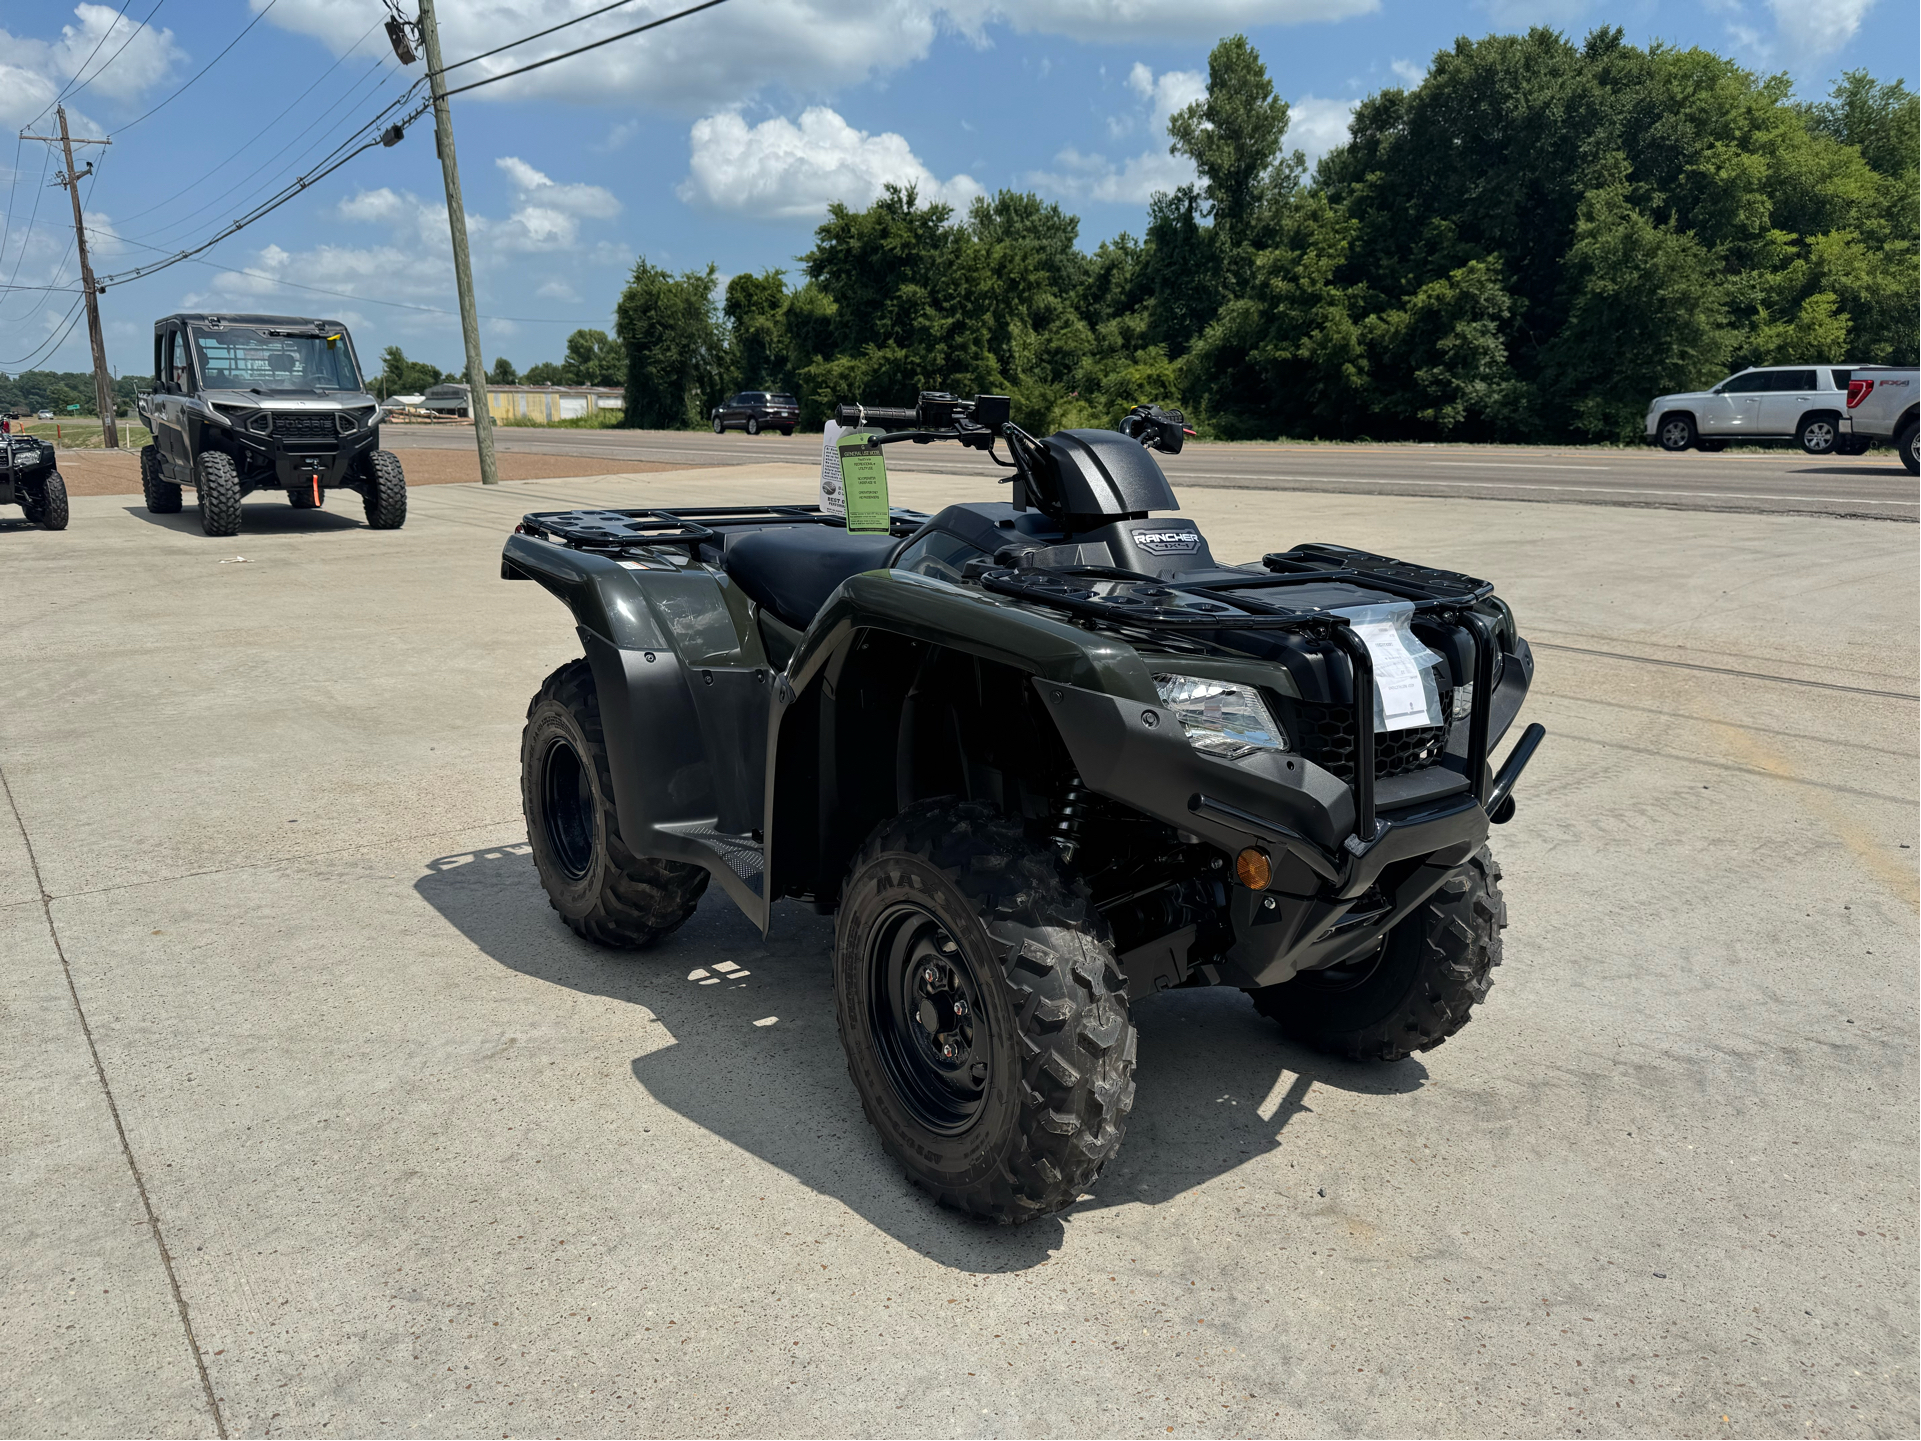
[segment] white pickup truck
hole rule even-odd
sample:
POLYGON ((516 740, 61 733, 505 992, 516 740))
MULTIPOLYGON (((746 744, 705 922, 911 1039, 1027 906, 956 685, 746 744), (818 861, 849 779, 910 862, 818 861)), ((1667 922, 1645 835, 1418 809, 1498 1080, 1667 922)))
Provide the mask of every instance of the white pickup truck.
POLYGON ((1752 367, 1726 379, 1707 391, 1658 396, 1650 405, 1645 418, 1646 439, 1668 451, 1719 450, 1730 442, 1795 441, 1810 455, 1859 454, 1868 449, 1868 441, 1848 435, 1843 425, 1848 385, 1857 367, 1820 366, 1752 367))
POLYGON ((1854 366, 1848 382, 1841 436, 1863 450, 1872 445, 1893 445, 1910 474, 1921 473, 1921 459, 1917 453, 1917 369, 1912 367, 1854 366))

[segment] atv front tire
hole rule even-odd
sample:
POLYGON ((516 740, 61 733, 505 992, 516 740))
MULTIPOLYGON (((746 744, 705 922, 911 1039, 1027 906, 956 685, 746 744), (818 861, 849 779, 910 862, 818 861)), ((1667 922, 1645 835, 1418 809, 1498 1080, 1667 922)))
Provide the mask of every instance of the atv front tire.
POLYGON ((51 531, 66 530, 69 520, 69 502, 64 480, 58 471, 50 471, 41 481, 25 483, 31 487, 23 498, 23 512, 29 521, 51 531))
POLYGON ((146 507, 151 514, 173 514, 182 510, 181 486, 164 480, 157 445, 149 444, 141 449, 140 464, 143 495, 146 507))
POLYGON ((1057 854, 985 804, 944 800, 917 805, 877 828, 857 856, 844 886, 837 928, 835 974, 838 1025, 854 1085, 885 1150, 940 1204, 1014 1224, 1073 1204, 1119 1147, 1134 1098, 1136 1038, 1109 933, 1084 887, 1064 877, 1057 854))
POLYGON ((522 745, 523 807, 538 875, 552 905, 572 929, 584 937, 613 947, 636 948, 650 945, 677 929, 694 911, 710 877, 704 868, 679 862, 637 856, 620 833, 595 682, 588 661, 579 658, 548 675, 529 707, 522 745))
POLYGON ((237 471, 230 456, 217 451, 206 451, 199 456, 195 465, 197 502, 203 531, 208 536, 232 536, 239 533, 241 522, 241 492, 237 471))
POLYGON ((1501 960, 1500 930, 1507 924, 1498 865, 1485 846, 1453 871, 1430 899, 1394 927, 1378 951, 1353 963, 1299 974, 1288 982, 1248 992, 1261 1013, 1277 1021, 1291 1038, 1322 1052, 1357 1060, 1395 1061, 1439 1045, 1467 1024, 1474 1006, 1484 1000, 1492 983, 1491 971, 1501 960))
POLYGON ((398 529, 404 524, 407 512, 407 489, 401 462, 393 453, 378 449, 369 456, 362 480, 362 494, 367 525, 374 529, 398 529))

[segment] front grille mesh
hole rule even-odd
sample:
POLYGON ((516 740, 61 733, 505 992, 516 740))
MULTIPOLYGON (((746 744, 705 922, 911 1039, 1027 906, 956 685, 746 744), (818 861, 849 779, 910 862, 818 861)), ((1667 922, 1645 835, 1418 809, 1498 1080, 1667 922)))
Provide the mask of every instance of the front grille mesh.
MULTIPOLYGON (((1283 703, 1290 734, 1298 753, 1346 783, 1352 783, 1356 773, 1356 739, 1350 707, 1293 700, 1283 703)), ((1421 770, 1439 763, 1446 753, 1452 716, 1453 686, 1443 683, 1438 690, 1443 724, 1375 734, 1375 775, 1377 780, 1421 770)))
POLYGON ((337 433, 333 412, 317 413, 275 413, 273 424, 273 432, 276 437, 310 439, 335 437, 337 433))

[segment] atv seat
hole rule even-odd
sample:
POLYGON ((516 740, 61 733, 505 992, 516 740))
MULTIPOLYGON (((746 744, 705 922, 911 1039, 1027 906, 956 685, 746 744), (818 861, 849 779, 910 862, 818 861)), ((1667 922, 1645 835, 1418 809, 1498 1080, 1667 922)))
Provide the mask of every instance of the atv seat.
POLYGON ((850 576, 885 567, 901 542, 887 534, 853 534, 825 524, 761 529, 730 537, 722 560, 726 571, 752 600, 793 628, 805 631, 833 591, 850 576))

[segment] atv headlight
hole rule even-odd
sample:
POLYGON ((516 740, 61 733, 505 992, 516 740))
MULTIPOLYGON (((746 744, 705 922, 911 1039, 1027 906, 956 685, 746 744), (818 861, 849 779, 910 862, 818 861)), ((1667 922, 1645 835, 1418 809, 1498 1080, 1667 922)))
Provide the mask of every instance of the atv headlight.
POLYGON ((1200 751, 1227 759, 1239 759, 1261 751, 1285 751, 1291 748, 1285 731, 1274 718, 1256 688, 1247 685, 1179 674, 1160 674, 1153 678, 1162 703, 1178 718, 1191 744, 1200 751))

